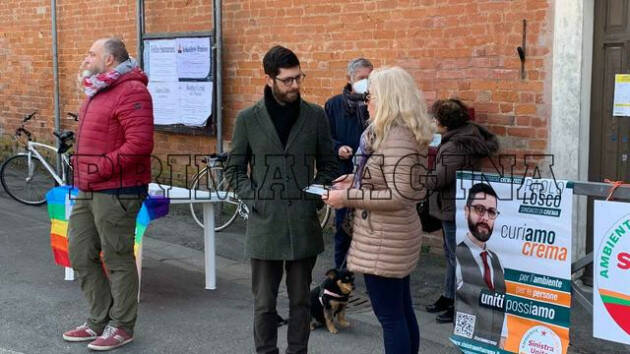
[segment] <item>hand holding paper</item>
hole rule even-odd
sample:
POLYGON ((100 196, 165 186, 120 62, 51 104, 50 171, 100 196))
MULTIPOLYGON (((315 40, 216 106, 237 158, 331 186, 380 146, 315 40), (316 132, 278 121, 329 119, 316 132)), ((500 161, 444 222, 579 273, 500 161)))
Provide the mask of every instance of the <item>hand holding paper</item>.
POLYGON ((354 176, 353 174, 346 174, 339 177, 333 181, 333 189, 338 189, 343 190, 351 188, 354 176))
POLYGON ((328 205, 336 209, 339 209, 344 207, 344 200, 345 202, 344 196, 347 192, 347 190, 343 190, 334 189, 330 190, 329 190, 327 194, 323 195, 322 196, 322 200, 328 205))

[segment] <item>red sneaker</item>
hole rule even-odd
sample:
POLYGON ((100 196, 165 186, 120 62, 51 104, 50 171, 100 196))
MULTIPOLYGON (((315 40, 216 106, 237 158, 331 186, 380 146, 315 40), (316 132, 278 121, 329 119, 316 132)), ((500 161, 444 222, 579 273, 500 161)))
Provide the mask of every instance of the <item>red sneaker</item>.
POLYGON ((63 334, 63 339, 67 341, 74 342, 79 342, 93 340, 97 338, 99 334, 90 328, 88 326, 86 322, 80 326, 72 330, 68 331, 63 334))
POLYGON ((134 338, 122 329, 110 326, 107 326, 104 331, 102 335, 95 340, 88 344, 88 348, 92 350, 100 351, 104 351, 113 349, 124 345, 134 340, 134 338))

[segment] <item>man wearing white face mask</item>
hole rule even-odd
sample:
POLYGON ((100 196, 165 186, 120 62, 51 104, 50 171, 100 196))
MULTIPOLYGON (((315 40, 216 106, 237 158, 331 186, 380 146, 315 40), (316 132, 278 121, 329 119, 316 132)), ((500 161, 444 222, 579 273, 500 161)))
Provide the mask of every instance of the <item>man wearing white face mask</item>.
MULTIPOLYGON (((365 94, 367 90, 367 79, 373 68, 372 62, 364 58, 355 58, 348 63, 346 78, 348 82, 343 89, 342 93, 331 98, 325 103, 325 110, 328 118, 334 145, 334 149, 338 155, 340 168, 339 175, 348 174, 353 172, 352 158, 358 147, 361 134, 367 125, 368 116, 367 107, 365 103, 365 94)), ((343 230, 341 226, 347 210, 340 209, 336 211, 335 222, 336 227, 335 242, 335 266, 340 269, 344 263, 347 251, 350 245, 350 237, 343 230)))

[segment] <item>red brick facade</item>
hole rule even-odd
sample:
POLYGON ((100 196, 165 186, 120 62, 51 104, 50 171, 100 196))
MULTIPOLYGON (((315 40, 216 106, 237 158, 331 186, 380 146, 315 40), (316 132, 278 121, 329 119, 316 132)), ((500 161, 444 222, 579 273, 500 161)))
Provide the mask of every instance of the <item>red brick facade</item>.
MULTIPOLYGON (((479 119, 504 138, 503 152, 522 151, 545 152, 547 145, 547 129, 549 116, 552 25, 552 2, 547 0, 443 0, 283 1, 261 0, 224 0, 223 5, 224 47, 224 131, 227 141, 231 134, 232 121, 239 110, 256 101, 261 95, 263 83, 261 64, 262 54, 272 45, 278 43, 293 49, 298 55, 308 76, 304 89, 304 98, 322 104, 344 85, 345 65, 349 59, 360 56, 372 59, 376 65, 401 65, 413 74, 428 101, 449 96, 458 96, 475 107, 479 119), (526 80, 520 80, 520 64, 515 48, 521 44, 523 19, 528 20, 526 80)), ((52 124, 52 78, 50 2, 45 0, 5 0, 0 3, 0 124, 8 132, 22 114, 37 109, 42 114, 38 123, 50 131, 52 124)), ((57 11, 58 21, 62 112, 76 111, 82 96, 76 89, 74 75, 83 55, 95 38, 112 35, 122 36, 133 53, 136 47, 135 0, 102 0, 90 1, 68 0, 59 3, 57 11)), ((146 32, 207 31, 212 29, 212 0, 191 0, 168 1, 146 0, 146 32)), ((167 151, 190 153, 214 150, 215 142, 210 138, 194 138, 156 132, 158 156, 167 151)))
MULTIPOLYGON (((223 0, 224 62, 224 137, 229 141, 236 112, 260 99, 264 83, 261 60, 266 50, 275 44, 282 44, 294 50, 299 57, 307 77, 303 92, 305 99, 322 104, 332 95, 339 93, 345 82, 345 70, 347 61, 360 55, 371 59, 376 66, 399 65, 411 72, 429 103, 438 98, 456 96, 475 107, 478 120, 500 136, 503 153, 543 152, 547 151, 551 95, 551 63, 553 2, 547 0, 295 0, 223 0), (520 63, 516 49, 522 42, 522 19, 527 19, 527 45, 526 78, 520 79, 520 63)), ((39 110, 39 119, 31 125, 40 140, 50 140, 53 123, 53 91, 50 0, 3 0, 0 4, 0 126, 5 137, 12 132, 22 115, 33 110, 39 110)), ((67 0, 58 2, 57 14, 58 18, 61 112, 77 111, 83 96, 77 89, 74 79, 79 64, 93 40, 105 36, 118 36, 124 39, 133 56, 136 51, 135 0, 67 0)), ((146 0, 146 31, 151 32, 212 31, 212 0, 146 0)), ((155 154, 163 159, 167 153, 197 154, 215 151, 215 139, 157 132, 155 154)), ((66 130, 74 127, 74 122, 63 120, 62 125, 66 130)))

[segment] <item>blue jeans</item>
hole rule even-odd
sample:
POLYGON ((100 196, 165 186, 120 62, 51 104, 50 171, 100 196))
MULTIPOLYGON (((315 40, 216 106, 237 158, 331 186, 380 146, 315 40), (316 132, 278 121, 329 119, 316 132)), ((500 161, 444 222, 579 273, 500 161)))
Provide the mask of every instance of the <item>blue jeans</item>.
POLYGON ((351 237, 346 234, 342 227, 342 224, 347 211, 346 207, 341 209, 335 210, 335 222, 336 232, 334 238, 334 254, 335 268, 340 269, 345 260, 347 253, 351 243, 351 237))
POLYGON ((447 265, 444 284, 444 297, 451 299, 454 299, 456 290, 455 286, 456 278, 455 280, 456 264, 456 226, 455 222, 449 221, 442 221, 443 237, 443 247, 447 265))
POLYGON ((383 329, 384 345, 386 354, 417 354, 419 350, 420 333, 411 300, 410 283, 409 275, 404 278, 389 278, 366 274, 364 276, 367 291, 374 311, 383 329))

